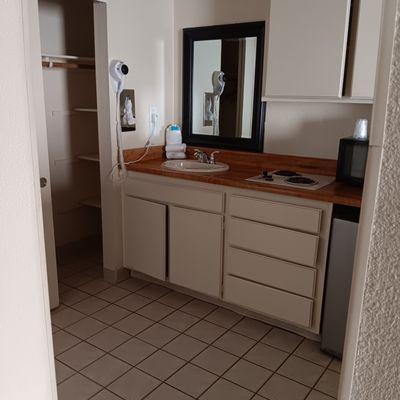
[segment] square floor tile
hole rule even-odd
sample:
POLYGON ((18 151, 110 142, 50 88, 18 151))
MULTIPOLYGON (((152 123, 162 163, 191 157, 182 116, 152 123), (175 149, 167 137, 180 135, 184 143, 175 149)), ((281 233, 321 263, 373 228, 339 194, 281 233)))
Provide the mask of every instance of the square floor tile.
POLYGON ((225 373, 223 377, 228 380, 241 386, 253 392, 257 392, 272 374, 272 372, 266 369, 249 362, 245 360, 241 359, 235 364, 225 373))
POLYGON ((320 343, 318 342, 307 339, 306 338, 296 350, 294 354, 309 361, 313 362, 322 366, 326 367, 331 363, 332 357, 324 353, 320 349, 320 343))
POLYGON ((149 356, 157 350, 157 348, 149 344, 135 338, 132 339, 123 344, 114 350, 113 350, 111 354, 123 360, 132 365, 136 365, 137 364, 149 356))
POLYGON ((209 303, 199 300, 195 299, 183 306, 180 310, 197 317, 202 318, 204 317, 212 311, 218 307, 213 304, 209 303))
POLYGON ((151 303, 137 311, 137 313, 141 315, 154 321, 159 321, 168 315, 175 311, 175 309, 164 304, 155 301, 151 303))
POLYGON ((249 318, 244 318, 237 324, 231 328, 233 332, 239 333, 252 339, 257 340, 261 339, 265 334, 269 332, 272 328, 271 326, 262 322, 249 318))
POLYGON ((99 358, 104 355, 104 352, 89 344, 82 341, 81 343, 63 353, 57 357, 60 361, 72 368, 78 371, 85 367, 99 358))
POLYGON ((122 399, 111 392, 105 389, 103 390, 90 399, 91 400, 120 400, 122 399))
POLYGON ((293 352, 303 339, 303 337, 287 331, 277 328, 273 328, 262 340, 262 342, 269 345, 290 353, 293 352))
POLYGON ((134 368, 111 384, 108 388, 110 390, 126 400, 141 400, 158 386, 161 382, 143 372, 134 368))
POLYGON ((53 337, 53 342, 54 354, 57 355, 65 351, 79 343, 81 340, 78 338, 64 331, 60 330, 54 334, 53 337))
POLYGON ((174 329, 179 331, 182 332, 186 330, 200 320, 196 317, 177 310, 160 321, 160 323, 174 329))
POLYGON ((272 371, 276 371, 282 364, 289 355, 289 354, 278 349, 259 343, 251 349, 243 358, 249 361, 268 369, 272 371))
POLYGON ((102 389, 102 387, 79 374, 75 374, 70 378, 65 381, 58 386, 58 400, 86 400, 90 398, 102 389))
POLYGON ((218 348, 238 356, 240 357, 244 354, 252 347, 256 344, 256 341, 234 332, 228 331, 216 341, 213 345, 218 348))
POLYGON ((333 359, 328 368, 331 370, 332 370, 339 373, 341 372, 341 361, 335 358, 336 359, 333 359))
POLYGON ((153 376, 164 381, 173 374, 181 367, 186 363, 182 360, 162 350, 159 350, 140 363, 135 367, 153 376))
POLYGON ((192 398, 168 385, 164 384, 163 384, 156 388, 148 397, 147 395, 146 400, 192 400, 192 398))
POLYGON ((186 304, 193 299, 192 297, 178 292, 173 291, 158 299, 158 301, 171 307, 178 308, 179 308, 186 304))
POLYGON ((125 289, 115 286, 113 286, 96 294, 96 296, 100 298, 109 302, 115 302, 130 294, 131 292, 125 289))
POLYGON ((70 306, 81 301, 89 296, 88 294, 76 289, 71 289, 67 291, 66 291, 61 294, 60 295, 60 302, 66 305, 70 306))
POLYGON ((114 324, 114 328, 115 327, 133 336, 134 336, 147 328, 155 323, 148 319, 136 314, 132 314, 127 317, 114 324))
POLYGON ((164 350, 188 361, 197 355, 207 347, 207 344, 198 340, 182 334, 173 340, 164 347, 164 350))
POLYGON ((52 314, 52 323, 58 327, 60 328, 64 328, 80 320, 85 317, 85 315, 77 311, 70 308, 66 308, 52 314))
POLYGON ((230 328, 234 325, 241 319, 242 319, 242 316, 232 311, 225 308, 220 307, 211 313, 212 314, 207 315, 205 319, 208 321, 226 328, 230 328))
POLYGON ((62 282, 67 285, 76 288, 89 282, 93 280, 93 278, 81 273, 77 273, 73 275, 63 279, 62 282))
POLYGON ((123 298, 116 303, 117 305, 125 308, 131 311, 136 311, 139 309, 152 302, 152 300, 148 298, 139 295, 135 293, 133 293, 123 298))
POLYGON ((99 359, 81 371, 81 373, 87 377, 103 386, 106 386, 121 376, 126 372, 132 367, 128 364, 108 354, 105 355, 105 356, 99 359))
POLYGON ((312 390, 308 397, 307 396, 306 400, 334 400, 334 398, 330 396, 324 394, 315 390, 312 390))
POLYGON ((163 296, 171 291, 171 290, 163 286, 155 284, 151 284, 149 285, 144 287, 136 292, 138 294, 149 298, 153 300, 155 300, 163 296))
POLYGON ((226 329, 216 325, 203 320, 201 320, 193 326, 186 331, 187 335, 194 337, 207 343, 211 343, 221 336, 226 332, 226 329))
POLYGON ((106 289, 111 286, 111 284, 101 279, 95 279, 97 280, 92 280, 92 281, 83 285, 79 286, 79 290, 81 290, 92 295, 94 295, 106 289))
POLYGON ((254 393, 223 379, 220 379, 203 394, 200 398, 202 400, 219 400, 223 399, 236 400, 248 400, 253 397, 254 393))
POLYGON ((311 389, 309 388, 279 375, 275 374, 268 381, 261 389, 258 393, 270 400, 304 400, 311 389))
POLYGON ((59 384, 70 377, 75 374, 75 371, 63 364, 59 361, 55 359, 55 366, 56 378, 57 384, 59 384))
POLYGON ((104 330, 98 333, 87 340, 90 343, 106 352, 109 352, 128 340, 131 336, 123 332, 112 327, 109 327, 104 330))
POLYGON ((336 372, 327 369, 318 382, 315 386, 315 389, 326 394, 336 398, 338 394, 339 383, 340 379, 340 374, 336 372))
POLYGON ((202 394, 208 388, 218 379, 218 377, 198 367, 191 364, 187 364, 170 378, 168 379, 167 383, 176 388, 191 396, 196 398, 202 394))
POLYGON ((66 331, 82 339, 86 339, 104 329, 108 326, 107 325, 95 319, 87 317, 70 326, 65 329, 66 331))
POLYGON ((92 296, 90 296, 90 297, 73 305, 73 308, 87 315, 90 315, 108 306, 110 304, 109 303, 105 301, 92 296))
POLYGON ((98 311, 91 315, 92 317, 97 319, 105 323, 110 325, 114 324, 118 321, 131 314, 131 312, 121 307, 111 304, 105 308, 98 311))
POLYGON ((61 329, 56 326, 52 324, 52 332, 53 334, 60 330, 61 329))
POLYGON ((82 273, 91 277, 94 279, 99 279, 103 278, 103 267, 100 265, 92 267, 91 267, 82 271, 82 273))
POLYGON ((180 334, 178 332, 169 328, 159 324, 155 324, 138 335, 136 336, 140 339, 157 347, 161 348, 177 336, 180 334))
POLYGON ((60 282, 59 283, 58 285, 59 289, 59 294, 61 294, 71 289, 72 288, 60 282))
POLYGON ((310 387, 314 386, 315 384, 321 376, 324 370, 324 368, 311 362, 305 360, 295 356, 290 356, 286 362, 279 368, 278 373, 293 380, 310 387))
POLYGON ((137 278, 131 278, 124 281, 120 282, 117 286, 128 290, 132 292, 134 292, 150 284, 151 283, 137 278))
POLYGON ((229 369, 238 359, 238 357, 211 346, 210 346, 201 353, 195 358, 191 362, 196 365, 201 367, 217 375, 221 375, 229 369))

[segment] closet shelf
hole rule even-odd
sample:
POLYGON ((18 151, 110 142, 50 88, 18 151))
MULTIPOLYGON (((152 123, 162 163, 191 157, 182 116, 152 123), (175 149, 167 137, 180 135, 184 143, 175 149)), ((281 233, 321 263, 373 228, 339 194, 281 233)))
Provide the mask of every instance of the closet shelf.
POLYGON ((92 57, 82 57, 66 55, 58 55, 42 54, 42 66, 46 68, 57 68, 74 69, 78 69, 95 70, 95 59, 92 57))
POLYGON ((94 208, 101 209, 101 199, 96 197, 92 198, 89 198, 80 202, 81 205, 94 208))
POLYGON ((97 109, 93 108, 75 108, 74 111, 79 112, 80 112, 97 113, 97 109))
POLYGON ((99 154, 93 153, 89 153, 91 154, 82 154, 77 156, 78 159, 88 161, 99 162, 99 154))

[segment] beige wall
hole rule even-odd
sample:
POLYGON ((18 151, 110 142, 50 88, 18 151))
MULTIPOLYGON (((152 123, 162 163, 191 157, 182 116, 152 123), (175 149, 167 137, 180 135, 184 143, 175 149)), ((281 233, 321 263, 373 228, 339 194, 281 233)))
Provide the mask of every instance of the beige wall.
MULTIPOLYGON (((366 118, 370 120, 372 105, 366 105, 321 103, 292 103, 268 102, 267 111, 265 133, 264 152, 336 159, 339 139, 343 137, 352 135, 356 119, 361 118, 366 118)), ((270 0, 174 0, 174 12, 175 68, 175 120, 182 121, 182 29, 189 27, 267 20, 266 46, 268 42, 268 25, 270 0)))
POLYGON ((28 105, 27 78, 26 64, 30 64, 24 52, 24 35, 23 22, 28 33, 28 15, 26 11, 23 20, 22 5, 27 6, 28 0, 21 1, 0 1, 0 50, 3 60, 13 60, 13 68, 10 68, 10 62, 0 63, 0 247, 0 393, 0 399, 15 400, 27 399, 38 400, 53 400, 57 399, 55 379, 49 306, 47 284, 42 215, 40 196, 37 145, 34 118, 28 105))

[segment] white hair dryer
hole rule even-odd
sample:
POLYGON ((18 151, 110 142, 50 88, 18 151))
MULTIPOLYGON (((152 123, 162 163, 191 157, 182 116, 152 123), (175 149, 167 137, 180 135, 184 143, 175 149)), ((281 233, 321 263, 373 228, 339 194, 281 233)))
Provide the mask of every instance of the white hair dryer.
POLYGON ((112 79, 113 86, 115 93, 116 93, 120 94, 124 88, 124 84, 126 75, 130 72, 128 67, 123 61, 119 60, 114 60, 112 61, 111 61, 109 69, 110 75, 112 79))
POLYGON ((125 78, 129 72, 129 68, 123 61, 119 60, 114 60, 110 62, 109 71, 112 81, 113 88, 116 95, 116 126, 117 148, 117 163, 113 167, 110 173, 111 180, 117 183, 122 181, 126 179, 127 174, 123 151, 122 140, 122 133, 120 117, 121 116, 120 107, 120 96, 124 88, 125 78))

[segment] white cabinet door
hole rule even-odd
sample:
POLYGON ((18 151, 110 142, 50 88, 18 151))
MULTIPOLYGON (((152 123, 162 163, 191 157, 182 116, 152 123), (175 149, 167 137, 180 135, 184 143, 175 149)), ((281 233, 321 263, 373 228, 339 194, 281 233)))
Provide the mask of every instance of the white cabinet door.
POLYGON ((219 215, 176 207, 170 207, 169 212, 169 278, 170 282, 214 297, 220 297, 222 253, 223 229, 223 217, 219 215))
POLYGON ((342 96, 343 83, 350 10, 350 0, 271 0, 269 43, 267 63, 266 97, 314 97, 337 98, 342 96))
POLYGON ((166 272, 166 206, 161 204, 151 202, 127 196, 125 197, 124 220, 124 261, 125 267, 145 274, 161 280, 165 280, 166 272))
POLYGON ((359 0, 354 3, 355 7, 352 28, 356 31, 351 34, 351 45, 349 65, 349 86, 347 95, 352 98, 373 99, 374 93, 378 54, 383 0, 359 0))

